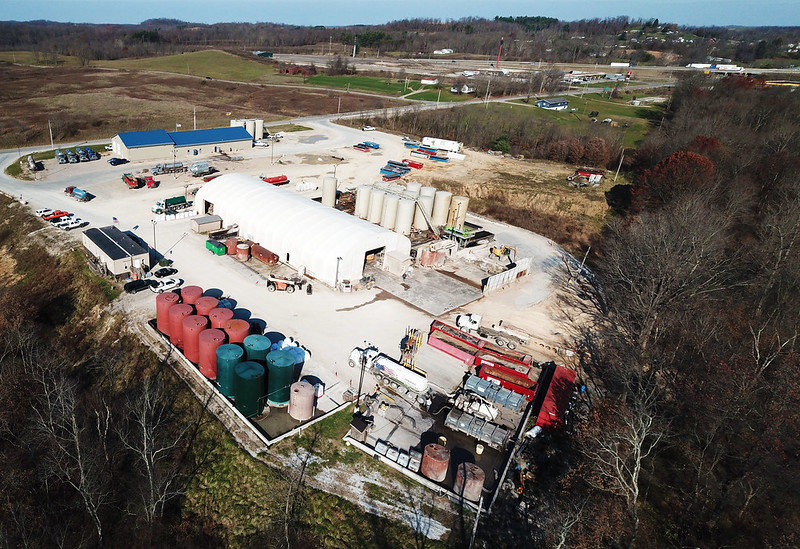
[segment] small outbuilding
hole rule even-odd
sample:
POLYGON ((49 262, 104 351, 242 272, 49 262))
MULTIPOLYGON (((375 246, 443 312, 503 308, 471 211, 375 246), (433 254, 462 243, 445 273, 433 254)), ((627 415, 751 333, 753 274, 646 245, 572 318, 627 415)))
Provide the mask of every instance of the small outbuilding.
POLYGON ((563 110, 567 108, 569 104, 569 100, 563 97, 557 97, 555 98, 543 99, 536 101, 536 106, 544 109, 551 110, 563 110))
POLYGON ((93 260, 96 266, 107 274, 117 277, 125 277, 133 275, 143 276, 145 271, 149 268, 149 252, 128 235, 112 225, 100 228, 91 228, 84 231, 82 239, 84 248, 93 260))

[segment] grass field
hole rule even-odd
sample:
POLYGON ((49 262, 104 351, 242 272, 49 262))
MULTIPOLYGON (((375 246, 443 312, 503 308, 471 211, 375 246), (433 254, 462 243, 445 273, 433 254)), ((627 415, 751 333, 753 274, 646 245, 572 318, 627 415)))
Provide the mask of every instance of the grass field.
POLYGON ((110 61, 96 61, 90 66, 120 69, 161 71, 188 75, 208 77, 214 79, 247 82, 261 81, 275 72, 271 65, 254 60, 250 61, 218 50, 209 50, 162 57, 138 59, 125 59, 110 61))
POLYGON ((45 54, 26 51, 0 51, 0 61, 23 64, 47 66, 80 66, 76 57, 56 54, 45 54))
POLYGON ((384 78, 348 75, 340 76, 314 75, 305 79, 306 83, 312 85, 316 86, 337 88, 364 91, 394 96, 401 96, 404 92, 404 81, 388 80, 384 78))
POLYGON ((464 102, 474 98, 476 96, 469 94, 455 94, 450 92, 449 89, 441 89, 441 96, 439 96, 439 90, 435 89, 426 89, 407 97, 408 99, 426 101, 437 101, 437 98, 441 103, 458 102, 464 102))

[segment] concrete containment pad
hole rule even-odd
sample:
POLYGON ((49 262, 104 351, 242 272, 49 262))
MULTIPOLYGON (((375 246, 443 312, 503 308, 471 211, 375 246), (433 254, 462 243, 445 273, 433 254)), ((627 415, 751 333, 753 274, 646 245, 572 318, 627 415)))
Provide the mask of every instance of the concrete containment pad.
POLYGON ((374 273, 375 285, 403 301, 434 316, 439 316, 452 310, 477 300, 483 296, 481 289, 442 272, 427 269, 415 268, 412 274, 404 280, 398 276, 379 271, 374 273))

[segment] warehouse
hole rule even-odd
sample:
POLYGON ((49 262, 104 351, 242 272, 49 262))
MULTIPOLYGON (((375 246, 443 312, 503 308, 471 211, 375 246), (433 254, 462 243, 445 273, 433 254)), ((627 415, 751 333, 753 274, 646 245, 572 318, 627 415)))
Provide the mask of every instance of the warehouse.
POLYGON ((83 243, 84 247, 100 271, 117 277, 134 275, 143 276, 144 271, 148 269, 149 252, 141 246, 129 236, 114 226, 87 229, 83 234, 83 243))
POLYGON ((403 261, 409 257, 411 247, 409 238, 296 194, 286 189, 266 184, 258 178, 241 174, 231 174, 218 177, 200 189, 195 200, 195 212, 200 215, 219 215, 223 220, 223 227, 238 223, 240 236, 259 244, 278 255, 280 260, 333 287, 343 280, 357 281, 362 279, 366 262, 374 261, 376 265, 391 271, 402 269, 403 261))
POLYGON ((197 156, 223 152, 227 153, 252 149, 253 136, 243 127, 225 127, 209 129, 174 132, 160 130, 118 133, 111 141, 113 155, 132 161, 186 159, 197 156))

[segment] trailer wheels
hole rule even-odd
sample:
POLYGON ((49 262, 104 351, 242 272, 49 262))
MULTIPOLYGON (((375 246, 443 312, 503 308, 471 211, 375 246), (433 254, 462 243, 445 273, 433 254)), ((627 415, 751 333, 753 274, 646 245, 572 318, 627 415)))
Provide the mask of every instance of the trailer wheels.
POLYGON ((356 364, 354 360, 350 359, 348 360, 348 364, 351 368, 355 368, 356 364))
POLYGON ((276 289, 274 284, 272 283, 268 283, 267 290, 270 292, 275 292, 276 289))
POLYGON ((291 285, 287 285, 286 290, 287 293, 293 293, 295 290, 295 286, 291 285))
POLYGON ((497 345, 501 346, 501 347, 506 345, 506 341, 501 337, 496 337, 495 340, 497 344, 497 345))
POLYGON ((507 343, 507 347, 512 350, 515 350, 517 347, 517 343, 512 340, 509 340, 507 343))

